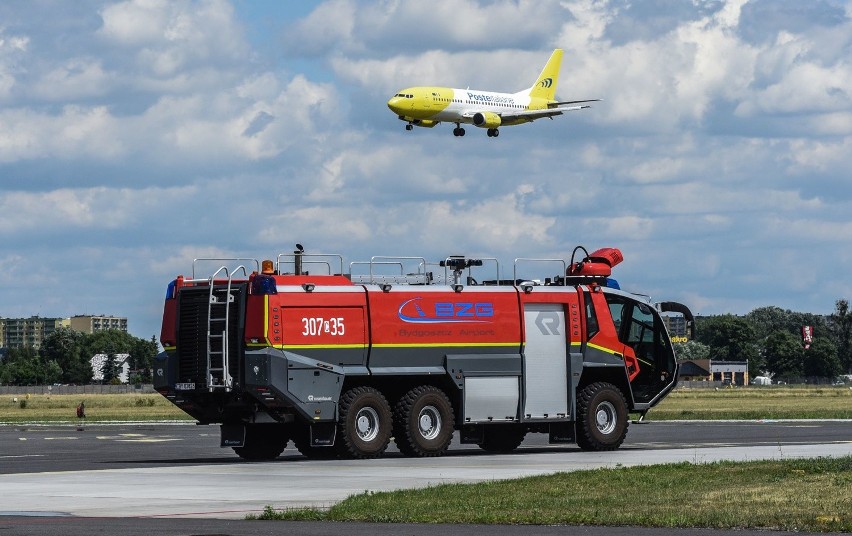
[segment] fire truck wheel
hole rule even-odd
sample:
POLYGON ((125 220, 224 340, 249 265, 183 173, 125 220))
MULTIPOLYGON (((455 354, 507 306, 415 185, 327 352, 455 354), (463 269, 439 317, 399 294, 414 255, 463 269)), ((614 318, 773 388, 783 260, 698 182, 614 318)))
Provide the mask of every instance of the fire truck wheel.
POLYGON ((341 456, 349 458, 376 458, 382 456, 390 441, 392 416, 389 404, 380 391, 370 387, 356 387, 348 391, 341 396, 339 406, 339 412, 338 435, 336 445, 341 456))
POLYGON ((577 410, 576 431, 577 443, 583 450, 604 451, 617 449, 622 443, 626 436, 628 425, 628 415, 627 406, 624 396, 620 390, 612 384, 604 382, 595 382, 578 391, 577 400, 577 410))
POLYGON ((400 451, 406 456, 433 457, 444 455, 451 442, 454 428, 454 412, 450 400, 442 390, 436 387, 426 385, 413 388, 400 399, 396 405, 394 413, 394 439, 400 451))
POLYGON ((483 441, 477 445, 487 452, 500 453, 508 453, 514 451, 523 441, 526 434, 526 430, 519 426, 509 425, 499 425, 495 426, 485 426, 483 441))
POLYGON ((267 461, 276 459, 284 450, 289 440, 289 434, 285 425, 277 424, 246 424, 244 447, 233 447, 234 452, 243 459, 250 461, 267 461))

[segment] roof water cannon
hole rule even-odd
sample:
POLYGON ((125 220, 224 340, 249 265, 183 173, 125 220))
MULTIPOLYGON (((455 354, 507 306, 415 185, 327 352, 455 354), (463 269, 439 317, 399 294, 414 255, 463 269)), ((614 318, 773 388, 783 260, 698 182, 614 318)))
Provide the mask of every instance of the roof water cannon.
POLYGON ((483 266, 483 261, 479 259, 468 259, 463 256, 450 256, 439 263, 440 267, 453 268, 453 276, 454 284, 458 285, 461 281, 461 276, 464 269, 474 266, 483 266))
POLYGON ((620 250, 616 248, 601 248, 589 254, 585 248, 581 246, 577 246, 572 253, 571 263, 567 270, 566 276, 581 276, 608 277, 611 275, 613 267, 621 263, 624 259, 620 250), (585 257, 579 262, 575 262, 574 257, 580 249, 585 253, 585 257))

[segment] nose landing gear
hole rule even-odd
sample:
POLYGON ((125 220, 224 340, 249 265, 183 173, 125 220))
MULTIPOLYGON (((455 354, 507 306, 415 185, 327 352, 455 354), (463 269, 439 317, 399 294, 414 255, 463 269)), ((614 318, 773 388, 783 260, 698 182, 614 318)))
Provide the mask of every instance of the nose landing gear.
POLYGON ((465 134, 465 129, 460 126, 460 123, 456 123, 456 128, 453 129, 453 135, 457 137, 466 135, 465 134))

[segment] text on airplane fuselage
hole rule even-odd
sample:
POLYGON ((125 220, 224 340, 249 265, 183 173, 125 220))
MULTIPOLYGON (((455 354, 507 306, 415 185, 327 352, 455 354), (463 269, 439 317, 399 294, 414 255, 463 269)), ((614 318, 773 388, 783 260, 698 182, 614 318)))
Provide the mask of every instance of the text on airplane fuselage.
POLYGON ((467 92, 468 100, 486 103, 499 104, 515 104, 514 98, 504 96, 483 94, 473 93, 467 92))

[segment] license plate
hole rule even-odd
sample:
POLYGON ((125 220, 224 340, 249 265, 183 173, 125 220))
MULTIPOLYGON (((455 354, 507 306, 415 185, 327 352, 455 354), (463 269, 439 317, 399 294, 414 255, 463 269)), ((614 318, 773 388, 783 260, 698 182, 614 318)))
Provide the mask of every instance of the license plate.
POLYGON ((195 383, 178 383, 174 386, 176 390, 195 390, 195 383))

